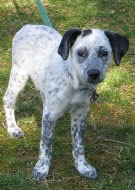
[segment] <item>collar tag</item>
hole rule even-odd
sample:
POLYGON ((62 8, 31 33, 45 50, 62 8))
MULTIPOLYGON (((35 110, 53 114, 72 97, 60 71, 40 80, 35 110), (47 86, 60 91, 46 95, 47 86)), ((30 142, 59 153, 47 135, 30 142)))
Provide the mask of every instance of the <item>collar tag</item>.
POLYGON ((98 97, 99 99, 99 94, 97 94, 96 90, 92 90, 94 91, 91 91, 90 98, 90 102, 94 102, 97 101, 98 97))

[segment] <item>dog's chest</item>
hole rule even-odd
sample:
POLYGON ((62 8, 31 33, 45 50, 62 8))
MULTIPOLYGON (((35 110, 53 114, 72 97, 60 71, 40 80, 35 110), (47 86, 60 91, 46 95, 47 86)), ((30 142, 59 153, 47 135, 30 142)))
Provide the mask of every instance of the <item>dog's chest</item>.
POLYGON ((71 100, 70 103, 71 106, 74 106, 82 104, 83 105, 88 105, 90 102, 90 97, 89 99, 90 93, 88 90, 78 90, 76 91, 75 91, 71 100))

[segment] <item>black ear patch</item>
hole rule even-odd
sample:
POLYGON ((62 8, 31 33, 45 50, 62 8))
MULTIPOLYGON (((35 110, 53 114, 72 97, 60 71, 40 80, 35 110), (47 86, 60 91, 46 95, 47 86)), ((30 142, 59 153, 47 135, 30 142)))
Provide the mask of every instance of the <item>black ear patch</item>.
POLYGON ((84 37, 88 35, 92 34, 92 30, 90 29, 86 30, 83 30, 82 37, 84 37))
POLYGON ((105 31, 104 32, 109 39, 112 49, 114 60, 116 65, 119 66, 120 64, 120 62, 122 58, 126 53, 128 51, 129 45, 129 40, 124 36, 117 33, 115 33, 107 30, 105 31))
POLYGON ((64 34, 58 49, 58 54, 60 54, 64 61, 65 60, 68 58, 70 48, 72 47, 76 39, 82 32, 81 30, 77 29, 71 29, 66 32, 64 34))

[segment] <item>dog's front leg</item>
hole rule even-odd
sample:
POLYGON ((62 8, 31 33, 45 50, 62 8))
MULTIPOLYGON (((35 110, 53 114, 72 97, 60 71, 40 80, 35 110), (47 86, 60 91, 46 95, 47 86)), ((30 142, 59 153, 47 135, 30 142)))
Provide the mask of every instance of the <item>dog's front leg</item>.
POLYGON ((84 152, 84 132, 86 123, 86 119, 88 107, 84 107, 75 110, 71 112, 71 119, 72 133, 73 151, 73 155, 76 168, 81 175, 86 177, 90 179, 92 179, 96 178, 97 174, 96 173, 96 169, 87 163, 85 159, 84 152))
POLYGON ((40 152, 38 161, 34 169, 32 174, 34 179, 38 181, 45 179, 47 177, 49 170, 50 163, 52 150, 52 137, 55 124, 55 122, 54 118, 49 111, 44 110, 43 112, 42 125, 42 130, 40 146, 40 152))

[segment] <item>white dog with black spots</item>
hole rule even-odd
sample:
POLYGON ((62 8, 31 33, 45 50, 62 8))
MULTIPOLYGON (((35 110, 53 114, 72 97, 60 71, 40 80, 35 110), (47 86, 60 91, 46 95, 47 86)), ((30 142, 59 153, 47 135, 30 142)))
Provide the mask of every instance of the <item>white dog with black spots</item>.
POLYGON ((108 66, 111 62, 113 56, 116 65, 119 65, 122 57, 124 56, 128 49, 129 43, 128 39, 122 35, 106 30, 91 29, 87 30, 73 29, 68 30, 62 37, 56 30, 42 25, 26 25, 18 32, 16 34, 13 40, 12 63, 12 67, 8 87, 4 97, 4 105, 6 116, 7 130, 10 136, 17 138, 25 136, 23 132, 17 125, 14 112, 16 100, 18 95, 23 89, 29 78, 31 78, 35 86, 40 92, 43 102, 42 130, 40 146, 40 152, 38 161, 33 170, 33 178, 38 181, 47 177, 50 164, 52 149, 52 137, 56 121, 68 110, 71 114, 72 139, 73 145, 73 154, 75 166, 80 174, 90 179, 94 179, 97 176, 95 168, 87 163, 84 154, 84 141, 83 139, 87 114, 90 106, 90 97, 93 91, 95 91, 99 83, 103 82, 108 66))

